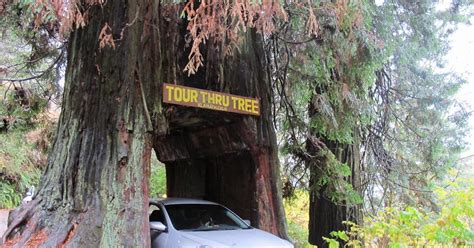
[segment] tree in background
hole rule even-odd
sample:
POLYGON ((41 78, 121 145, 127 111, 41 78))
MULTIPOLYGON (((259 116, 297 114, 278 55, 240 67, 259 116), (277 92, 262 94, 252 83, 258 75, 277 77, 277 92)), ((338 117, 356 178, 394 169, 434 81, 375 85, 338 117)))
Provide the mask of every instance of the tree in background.
POLYGON ((2 8, 0 21, 2 41, 0 44, 3 54, 0 60, 0 86, 2 90, 2 106, 0 110, 0 130, 6 131, 18 127, 28 128, 33 126, 39 114, 45 109, 47 104, 51 101, 57 104, 61 91, 60 80, 65 61, 65 45, 50 35, 51 29, 45 26, 36 27, 31 23, 32 13, 25 11, 26 7, 24 3, 19 3, 6 9, 2 8))
POLYGON ((373 19, 380 37, 385 40, 384 51, 388 59, 376 74, 375 86, 370 92, 372 111, 375 122, 371 123, 363 133, 366 171, 363 181, 367 212, 375 213, 382 206, 392 206, 398 202, 413 205, 420 205, 430 208, 437 208, 432 195, 432 187, 446 175, 447 169, 458 166, 457 161, 466 144, 463 138, 466 134, 469 112, 463 104, 455 100, 454 95, 465 81, 454 73, 444 71, 444 57, 449 50, 449 37, 459 24, 468 22, 472 12, 472 7, 468 2, 455 1, 442 10, 437 2, 423 1, 411 3, 401 2, 388 2, 378 8, 378 15, 373 19))
POLYGON ((326 246, 321 236, 329 236, 330 231, 344 229, 343 220, 360 221, 361 211, 368 213, 395 202, 410 204, 421 204, 427 207, 434 207, 430 186, 442 179, 446 169, 453 166, 464 145, 462 139, 466 130, 466 121, 469 115, 462 105, 453 99, 453 95, 464 80, 452 73, 441 73, 442 59, 448 49, 448 38, 458 24, 466 22, 472 13, 469 2, 455 1, 446 9, 436 10, 437 3, 432 1, 387 1, 380 5, 367 2, 356 2, 335 1, 314 3, 310 8, 296 4, 286 6, 290 22, 282 24, 276 38, 268 45, 272 47, 269 59, 274 63, 277 122, 282 138, 281 149, 285 157, 285 195, 291 195, 295 185, 310 190, 310 242, 319 246, 326 246), (311 26, 314 33, 301 32, 303 26, 311 26), (357 197, 357 192, 364 198, 363 204, 357 197))
POLYGON ((28 16, 22 14, 22 4, 11 6, 11 11, 7 12, 1 7, 0 30, 0 49, 2 53, 0 60, 0 185, 0 208, 14 208, 21 202, 22 196, 30 187, 38 184, 40 175, 46 164, 46 158, 54 131, 54 118, 48 113, 52 106, 59 103, 60 88, 59 81, 65 60, 63 43, 55 41, 48 35, 48 30, 44 27, 35 28, 27 22, 28 16))
POLYGON ((357 191, 360 191, 360 139, 358 135, 360 127, 364 124, 362 119, 365 115, 366 99, 373 75, 378 65, 374 59, 379 52, 378 41, 372 30, 371 15, 371 5, 366 3, 351 3, 339 1, 315 3, 308 8, 288 7, 290 15, 293 19, 283 29, 278 40, 273 45, 280 57, 285 59, 282 67, 279 60, 274 60, 275 70, 278 76, 277 84, 279 104, 285 114, 281 115, 280 124, 285 136, 283 147, 283 152, 290 155, 286 169, 287 175, 287 189, 291 190, 291 184, 295 183, 307 188, 310 193, 309 241, 313 244, 324 246, 323 237, 333 230, 338 230, 344 227, 342 221, 347 220, 360 221, 361 214, 357 205, 361 203, 361 199, 357 191), (307 39, 308 33, 298 33, 302 26, 313 26, 313 32, 307 39), (308 12, 307 19, 300 12, 308 12))

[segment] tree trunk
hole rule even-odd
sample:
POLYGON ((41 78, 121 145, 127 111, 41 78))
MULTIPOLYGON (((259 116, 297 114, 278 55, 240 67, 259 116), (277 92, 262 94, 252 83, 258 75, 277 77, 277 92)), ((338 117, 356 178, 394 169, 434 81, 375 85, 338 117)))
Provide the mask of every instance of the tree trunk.
MULTIPOLYGON (((185 49, 184 37, 186 24, 183 19, 178 19, 179 7, 174 4, 165 5, 158 0, 123 0, 119 1, 106 1, 104 5, 91 7, 88 11, 88 24, 72 33, 69 40, 68 63, 62 110, 55 141, 39 191, 32 202, 14 211, 9 227, 2 240, 9 246, 20 247, 29 245, 43 247, 149 247, 148 198, 149 161, 152 144, 157 151, 160 159, 167 163, 170 195, 200 197, 228 204, 261 228, 286 237, 286 226, 281 200, 276 141, 270 113, 270 84, 266 77, 261 40, 254 32, 248 34, 241 48, 242 53, 225 59, 222 50, 211 41, 206 44, 206 65, 195 75, 188 77, 183 71, 189 51, 185 49), (176 83, 229 92, 242 95, 260 97, 262 114, 260 118, 167 106, 165 112, 161 106, 162 82, 176 83), (212 139, 225 139, 219 136, 218 127, 227 128, 233 122, 235 130, 227 131, 234 138, 226 140, 235 144, 222 143, 204 157, 200 157, 194 147, 180 144, 175 136, 193 137, 211 127, 212 139), (105 32, 106 36, 102 41, 114 45, 101 48, 97 37, 105 32), (187 183, 183 178, 190 170, 197 185, 187 183), (176 151, 167 151, 170 159, 166 159, 167 146, 176 147, 176 151), (205 173, 204 186, 197 178, 205 173), (227 156, 224 152, 229 146, 233 147, 227 156), (204 119, 194 123, 194 116, 204 119), (221 160, 229 164, 221 167, 221 160), (113 41, 107 38, 108 33, 112 35, 113 41)), ((204 136, 196 138, 198 143, 208 139, 204 136)))
POLYGON ((70 247, 150 247, 148 216, 148 178, 150 173, 149 164, 153 127, 149 110, 154 109, 160 100, 160 75, 158 31, 152 27, 158 23, 159 1, 131 1, 109 1, 102 6, 91 7, 88 11, 89 20, 87 25, 72 32, 69 39, 68 60, 62 110, 57 131, 57 135, 39 191, 32 202, 14 211, 9 227, 3 239, 7 246, 22 247, 30 245, 36 247, 55 247, 64 245, 70 247), (100 49, 98 37, 105 24, 111 25, 107 33, 113 35, 115 49, 108 46, 100 49))
MULTIPOLYGON (((256 117, 183 107, 165 106, 169 125, 169 132, 156 137, 154 145, 159 161, 166 163, 168 196, 200 198, 219 202, 229 207, 242 217, 251 220, 253 225, 288 239, 282 200, 276 138, 271 115, 271 88, 266 72, 266 67, 263 52, 263 39, 253 31, 249 31, 246 36, 240 49, 231 57, 223 58, 221 45, 210 41, 203 52, 206 64, 196 75, 188 76, 177 73, 172 69, 165 75, 166 81, 188 86, 259 98, 261 106, 261 116, 256 117)), ((184 41, 183 25, 175 32, 181 35, 169 35, 176 47, 167 47, 167 61, 179 60, 177 68, 184 68, 188 50, 183 52, 181 48, 184 41)), ((180 21, 171 19, 170 23, 180 21)))
MULTIPOLYGON (((347 205, 339 205, 333 202, 325 196, 327 189, 318 187, 315 184, 321 176, 321 172, 319 168, 325 168, 326 159, 322 159, 318 161, 319 164, 310 166, 310 181, 309 232, 309 242, 320 247, 328 247, 328 245, 321 237, 327 237, 332 238, 329 234, 333 231, 347 230, 349 227, 341 222, 346 221, 351 221, 355 223, 360 223, 361 216, 359 212, 360 210, 359 206, 347 205), (318 191, 314 189, 320 188, 318 191)), ((340 144, 326 140, 325 143, 327 147, 336 157, 341 163, 346 163, 352 168, 352 176, 346 179, 353 185, 354 189, 360 189, 359 154, 358 142, 356 141, 352 144, 340 144)), ((309 150, 316 155, 314 148, 309 150)))

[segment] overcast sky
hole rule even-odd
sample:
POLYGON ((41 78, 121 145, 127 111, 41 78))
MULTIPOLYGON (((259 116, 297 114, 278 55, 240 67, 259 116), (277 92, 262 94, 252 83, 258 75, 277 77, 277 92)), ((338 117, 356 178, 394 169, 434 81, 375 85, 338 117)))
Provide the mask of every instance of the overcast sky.
MULTIPOLYGON (((465 79, 469 82, 461 88, 457 95, 457 99, 465 102, 469 105, 471 110, 474 110, 474 48, 473 50, 474 42, 474 26, 470 25, 461 25, 457 31, 453 34, 451 44, 452 48, 447 57, 448 63, 448 68, 463 75, 465 79)), ((465 152, 464 156, 474 155, 474 131, 474 116, 472 116, 470 120, 470 128, 471 132, 469 137, 466 137, 471 144, 470 148, 465 152)))

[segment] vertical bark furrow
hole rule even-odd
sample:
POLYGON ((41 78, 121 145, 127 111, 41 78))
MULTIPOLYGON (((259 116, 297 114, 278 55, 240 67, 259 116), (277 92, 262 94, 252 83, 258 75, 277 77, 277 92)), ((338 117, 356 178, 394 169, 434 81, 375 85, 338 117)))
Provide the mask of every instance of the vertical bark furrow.
POLYGON ((153 139, 155 149, 173 159, 166 161, 169 196, 197 197, 218 201, 234 209, 245 218, 251 219, 254 225, 286 238, 286 225, 281 199, 276 140, 270 113, 270 83, 266 74, 262 40, 253 30, 245 36, 240 55, 237 51, 233 57, 223 59, 221 47, 211 42, 204 46, 206 66, 190 77, 182 70, 188 61, 189 47, 185 47, 186 20, 178 17, 180 5, 163 3, 158 0, 123 0, 119 1, 106 1, 103 5, 89 8, 89 21, 85 27, 75 30, 70 35, 63 107, 58 127, 58 133, 37 198, 37 205, 30 205, 19 227, 30 221, 38 220, 37 225, 22 234, 23 243, 28 242, 40 231, 45 235, 44 247, 63 245, 70 247, 149 247, 148 196, 149 158, 153 139), (177 108, 168 106, 162 111, 161 96, 163 82, 225 91, 236 94, 261 98, 261 117, 252 117, 201 110, 177 108), (115 47, 99 47, 98 36, 106 23, 112 28, 106 32, 113 34, 115 47), (180 126, 195 114, 207 120, 193 127, 180 126), (173 117, 180 113, 187 117, 172 123, 173 117), (167 148, 167 142, 172 145, 181 144, 176 151, 167 148), (204 154, 196 154, 199 149, 204 154), (211 147, 218 143, 218 148, 211 147))
POLYGON ((188 51, 176 52, 176 48, 183 44, 185 32, 185 22, 181 19, 175 29, 169 28, 170 23, 165 23, 168 30, 174 30, 179 33, 180 40, 175 42, 175 46, 163 48, 163 71, 168 82, 194 87, 215 90, 225 89, 229 93, 260 98, 261 108, 261 117, 252 117, 230 114, 213 115, 211 111, 169 106, 165 110, 169 115, 170 133, 156 138, 154 146, 160 160, 166 164, 168 196, 202 198, 219 202, 230 207, 243 217, 252 221, 253 225, 281 236, 287 238, 285 217, 282 202, 276 139, 271 119, 270 84, 267 80, 261 38, 253 31, 248 32, 238 52, 222 61, 222 53, 218 44, 210 41, 201 51, 205 56, 205 66, 200 69, 197 74, 188 77, 185 73, 173 70, 184 66, 187 62, 188 51), (233 169, 223 165, 218 168, 213 167, 216 160, 224 155, 235 161, 233 169), (241 186, 239 181, 245 180, 249 185, 241 186), (178 58, 179 64, 174 64, 172 57, 178 58), (233 193, 241 187, 238 195, 233 193), (172 73, 178 73, 174 78, 172 73), (248 163, 248 167, 242 165, 248 163))
POLYGON ((161 115, 156 111, 155 104, 160 101, 160 93, 150 89, 157 89, 161 72, 154 67, 157 63, 148 63, 148 61, 160 61, 159 54, 154 50, 160 37, 150 37, 157 34, 153 25, 159 25, 157 13, 159 1, 131 1, 110 1, 102 6, 95 6, 89 9, 90 19, 87 26, 74 31, 70 36, 63 108, 58 127, 58 133, 39 192, 35 199, 45 199, 34 206, 30 205, 21 223, 14 224, 19 227, 28 223, 39 223, 25 228, 17 245, 22 246, 44 232, 44 242, 39 246, 48 247, 55 247, 66 242, 66 247, 149 247, 149 235, 147 214, 148 204, 148 195, 149 159, 151 147, 151 117, 161 115), (116 43, 114 49, 109 47, 99 48, 98 35, 105 23, 109 24, 116 43), (145 21, 139 16, 146 16, 145 21))

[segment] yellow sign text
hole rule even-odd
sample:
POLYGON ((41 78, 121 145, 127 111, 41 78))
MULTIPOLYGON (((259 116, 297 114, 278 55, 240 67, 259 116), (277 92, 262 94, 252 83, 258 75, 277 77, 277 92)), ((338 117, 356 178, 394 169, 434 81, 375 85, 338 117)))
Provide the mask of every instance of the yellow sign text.
POLYGON ((258 99, 228 94, 226 93, 211 91, 194 88, 178 85, 168 84, 164 84, 163 91, 163 101, 166 103, 202 108, 215 110, 229 112, 254 115, 260 115, 260 107, 258 99))

